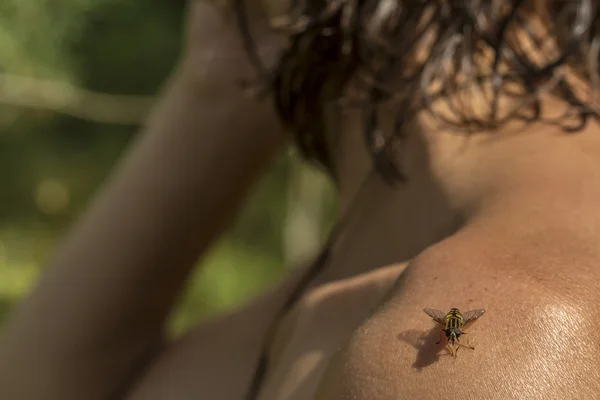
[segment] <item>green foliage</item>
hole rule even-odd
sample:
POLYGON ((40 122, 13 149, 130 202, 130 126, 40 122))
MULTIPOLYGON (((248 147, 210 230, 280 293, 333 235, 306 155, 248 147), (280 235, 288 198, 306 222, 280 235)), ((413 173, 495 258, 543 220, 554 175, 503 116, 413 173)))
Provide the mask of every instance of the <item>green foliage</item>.
POLYGON ((226 239, 219 244, 203 261, 202 269, 198 269, 188 283, 188 288, 172 318, 170 326, 171 332, 175 335, 179 334, 190 326, 220 312, 226 311, 236 306, 266 288, 282 275, 281 262, 267 253, 254 250, 226 239))
POLYGON ((4 0, 0 5, 0 49, 2 49, 2 65, 6 70, 26 75, 70 77, 73 71, 67 48, 71 40, 80 37, 81 30, 85 27, 85 14, 106 1, 100 0, 72 0, 68 1, 42 0, 4 0))

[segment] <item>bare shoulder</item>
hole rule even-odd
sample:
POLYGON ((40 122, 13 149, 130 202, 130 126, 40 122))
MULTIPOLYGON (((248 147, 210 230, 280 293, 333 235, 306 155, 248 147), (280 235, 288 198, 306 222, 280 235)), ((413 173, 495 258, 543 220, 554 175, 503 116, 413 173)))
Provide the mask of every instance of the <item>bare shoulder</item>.
POLYGON ((406 268, 407 263, 399 263, 349 278, 325 284, 309 291, 298 303, 286 319, 276 339, 271 357, 270 370, 260 398, 264 400, 286 399, 291 400, 302 400, 314 397, 322 377, 332 357, 350 338, 352 334, 372 313, 385 298, 406 268))
MULTIPOLYGON (((338 352, 329 365, 320 386, 318 399, 365 399, 428 398, 447 397, 449 393, 459 393, 462 399, 566 398, 593 399, 600 390, 600 343, 597 332, 600 327, 597 317, 596 305, 600 297, 595 289, 594 276, 588 276, 589 282, 564 280, 551 266, 558 263, 547 264, 547 276, 527 273, 527 265, 519 262, 509 265, 499 262, 503 258, 487 257, 483 251, 459 252, 443 246, 433 248, 414 260, 386 302, 354 332, 347 345, 338 352), (440 323, 424 312, 423 308, 442 309, 448 312, 453 306, 465 312, 485 308, 485 313, 471 323, 460 340, 475 350, 461 346, 455 358, 445 349, 445 340, 440 341, 440 323)), ((592 274, 588 269, 573 274, 592 274)))

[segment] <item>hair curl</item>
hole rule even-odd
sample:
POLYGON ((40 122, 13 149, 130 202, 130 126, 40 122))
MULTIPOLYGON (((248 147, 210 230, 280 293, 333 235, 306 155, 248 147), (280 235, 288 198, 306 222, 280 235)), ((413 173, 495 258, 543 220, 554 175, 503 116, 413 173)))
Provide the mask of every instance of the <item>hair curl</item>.
POLYGON ((283 51, 276 66, 268 74, 268 86, 273 92, 278 113, 293 132, 298 147, 304 156, 321 164, 335 174, 330 148, 333 141, 325 125, 325 109, 331 105, 359 105, 365 112, 364 136, 378 171, 389 180, 403 179, 403 174, 395 164, 389 146, 380 145, 404 136, 404 123, 421 110, 428 112, 444 126, 467 132, 495 129, 511 119, 531 121, 543 120, 541 94, 551 92, 568 104, 566 114, 550 122, 559 123, 569 132, 582 129, 590 117, 598 118, 599 110, 595 96, 600 86, 600 5, 590 0, 296 0, 287 16, 277 19, 278 28, 289 33, 289 45, 283 51), (397 110, 393 131, 384 134, 377 111, 391 101, 397 110), (499 112, 499 103, 509 98, 515 106, 507 112, 499 112), (579 76, 580 80, 571 80, 568 76, 579 76), (564 121, 577 120, 574 126, 564 121), (481 105, 488 111, 482 116, 481 105), (435 106, 441 102, 445 110, 435 106), (568 69, 576 74, 566 74, 568 69))

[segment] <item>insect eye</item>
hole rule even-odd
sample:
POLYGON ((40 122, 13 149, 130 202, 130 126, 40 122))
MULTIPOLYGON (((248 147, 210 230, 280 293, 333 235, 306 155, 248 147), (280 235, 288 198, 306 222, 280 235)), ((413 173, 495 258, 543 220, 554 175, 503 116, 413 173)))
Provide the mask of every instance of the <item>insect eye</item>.
POLYGON ((458 338, 462 333, 460 329, 455 329, 455 333, 458 338))

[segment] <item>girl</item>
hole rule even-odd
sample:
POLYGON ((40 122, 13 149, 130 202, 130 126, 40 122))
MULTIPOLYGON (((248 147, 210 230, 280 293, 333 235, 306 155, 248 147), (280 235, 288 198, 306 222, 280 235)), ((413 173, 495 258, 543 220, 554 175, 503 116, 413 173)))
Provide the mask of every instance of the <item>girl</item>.
POLYGON ((236 20, 199 1, 191 1, 185 52, 141 137, 45 271, 44 276, 8 322, 0 343, 0 399, 263 399, 379 399, 459 397, 465 399, 593 399, 600 390, 599 288, 600 276, 600 129, 595 98, 599 77, 600 14, 593 1, 446 1, 363 0, 302 3, 281 25, 292 41, 282 50, 258 4, 247 4, 248 18, 236 20), (195 261, 226 226, 250 186, 285 143, 284 127, 291 131, 306 156, 321 163, 337 182, 341 207, 341 222, 316 265, 297 273, 242 308, 200 326, 173 343, 163 339, 164 322, 195 261), (462 349, 454 360, 438 348, 439 328, 421 310, 425 308, 487 309, 486 314, 466 332, 473 350, 462 349), (258 101, 240 94, 239 80, 254 76, 268 88, 271 101, 258 101), (255 46, 243 46, 237 29, 240 22, 248 21, 255 46), (253 48, 267 66, 256 75, 257 60, 246 55, 253 48))

